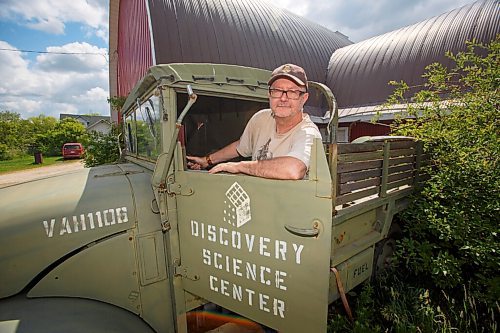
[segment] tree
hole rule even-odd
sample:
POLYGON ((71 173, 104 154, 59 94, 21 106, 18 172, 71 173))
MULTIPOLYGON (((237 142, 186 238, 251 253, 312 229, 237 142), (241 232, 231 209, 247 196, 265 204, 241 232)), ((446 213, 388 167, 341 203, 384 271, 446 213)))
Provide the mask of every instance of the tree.
POLYGON ((398 247, 399 264, 416 276, 429 276, 428 284, 451 291, 464 285, 470 287, 476 297, 493 305, 500 297, 500 253, 498 228, 500 212, 500 90, 500 38, 498 37, 488 45, 470 42, 466 51, 456 54, 446 53, 455 63, 455 67, 450 69, 436 63, 429 66, 424 77, 428 80, 423 89, 413 96, 410 104, 404 96, 410 88, 404 82, 398 83, 394 94, 389 100, 390 104, 407 103, 409 119, 399 119, 394 126, 395 134, 413 136, 424 142, 424 149, 429 156, 430 164, 426 169, 429 179, 424 185, 410 208, 406 210, 404 230, 406 235, 398 247))
POLYGON ((22 135, 26 130, 27 125, 25 120, 21 118, 20 114, 8 111, 0 111, 0 160, 4 160, 11 159, 22 154, 26 147, 26 138, 22 135))
POLYGON ((80 142, 85 140, 87 135, 85 126, 73 118, 66 118, 56 123, 54 127, 46 132, 37 132, 34 139, 34 143, 38 150, 47 155, 53 156, 61 154, 61 149, 64 143, 71 142, 80 142))
POLYGON ((91 167, 103 164, 113 163, 119 160, 120 153, 118 136, 120 132, 120 127, 114 126, 109 134, 105 134, 93 131, 89 135, 85 143, 86 149, 84 160, 85 167, 91 167))

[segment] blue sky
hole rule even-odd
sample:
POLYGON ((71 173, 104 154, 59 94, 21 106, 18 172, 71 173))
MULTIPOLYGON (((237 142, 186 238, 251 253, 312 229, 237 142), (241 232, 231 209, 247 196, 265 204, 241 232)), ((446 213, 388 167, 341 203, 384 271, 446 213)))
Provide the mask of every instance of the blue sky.
MULTIPOLYGON (((20 113, 24 119, 42 114, 59 118, 59 113, 86 114, 93 113, 109 115, 109 106, 106 100, 109 96, 108 75, 108 0, 0 0, 0 109, 20 113), (28 50, 47 52, 41 53, 13 52, 1 49, 28 50)), ((471 2, 470 0, 376 0, 372 1, 358 0, 263 0, 286 9, 335 31, 339 31, 356 42, 421 21, 471 2)))

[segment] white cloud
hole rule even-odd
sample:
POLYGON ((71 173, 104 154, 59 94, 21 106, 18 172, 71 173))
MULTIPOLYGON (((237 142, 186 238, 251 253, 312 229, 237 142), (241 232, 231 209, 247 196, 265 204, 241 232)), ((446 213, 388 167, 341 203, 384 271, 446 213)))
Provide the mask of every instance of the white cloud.
POLYGON ((105 68, 107 62, 106 49, 102 49, 84 42, 74 42, 67 45, 47 47, 46 51, 52 53, 48 54, 41 54, 36 57, 37 64, 37 68, 45 71, 64 72, 74 72, 87 73, 87 72, 105 68))
POLYGON ((103 1, 81 0, 47 0, 43 1, 37 0, 25 0, 21 1, 15 0, 2 0, 0 4, 0 19, 15 21, 30 28, 54 34, 64 34, 65 24, 69 22, 81 23, 88 26, 97 36, 107 40, 108 20, 107 2, 103 1), (106 31, 105 35, 101 31, 106 31))
POLYGON ((317 1, 305 0, 300 2, 287 0, 264 0, 275 5, 288 10, 326 27, 333 31, 339 31, 349 37, 352 41, 356 42, 391 31, 422 21, 472 2, 472 0, 421 0, 407 1, 377 0, 368 2, 364 0, 352 0, 348 1, 338 0, 321 0, 317 1))
MULTIPOLYGON (((108 93, 108 65, 105 58, 99 55, 45 54, 38 55, 33 63, 26 60, 21 52, 0 52, 0 77, 4 78, 0 82, 0 110, 7 110, 20 113, 24 119, 41 113, 58 118, 60 113, 71 113, 76 114, 97 113, 109 116, 109 106, 107 102, 108 93)), ((86 43, 71 43, 61 46, 48 47, 46 51, 55 52, 86 52, 105 53, 106 49, 101 49, 86 43)), ((16 49, 6 42, 0 41, 0 48, 16 49)))

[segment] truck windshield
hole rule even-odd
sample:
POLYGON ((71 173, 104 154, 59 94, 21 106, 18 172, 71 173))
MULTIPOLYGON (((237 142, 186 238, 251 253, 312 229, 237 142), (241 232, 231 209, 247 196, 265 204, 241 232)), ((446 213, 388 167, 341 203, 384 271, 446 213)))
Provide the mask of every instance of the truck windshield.
POLYGON ((159 97, 153 95, 137 107, 135 109, 132 113, 128 114, 125 120, 125 129, 127 145, 127 148, 130 153, 136 154, 149 159, 155 160, 158 155, 161 151, 161 135, 160 112, 159 97))

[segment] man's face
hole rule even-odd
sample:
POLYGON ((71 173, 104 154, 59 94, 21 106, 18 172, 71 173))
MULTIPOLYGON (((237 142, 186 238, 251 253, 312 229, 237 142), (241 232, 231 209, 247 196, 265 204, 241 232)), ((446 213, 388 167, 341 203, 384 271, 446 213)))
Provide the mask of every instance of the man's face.
POLYGON ((269 90, 274 90, 274 94, 281 97, 274 97, 270 94, 269 96, 270 106, 276 118, 292 118, 296 117, 302 119, 301 113, 300 113, 308 97, 308 93, 305 93, 306 89, 304 86, 299 86, 292 81, 284 78, 280 78, 273 82, 269 90), (288 93, 290 97, 287 96, 287 93, 283 93, 280 91, 293 91, 288 93), (294 100, 292 94, 299 95, 294 100))

